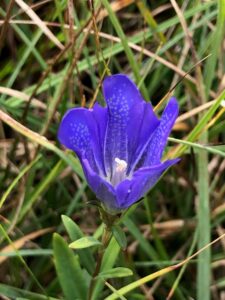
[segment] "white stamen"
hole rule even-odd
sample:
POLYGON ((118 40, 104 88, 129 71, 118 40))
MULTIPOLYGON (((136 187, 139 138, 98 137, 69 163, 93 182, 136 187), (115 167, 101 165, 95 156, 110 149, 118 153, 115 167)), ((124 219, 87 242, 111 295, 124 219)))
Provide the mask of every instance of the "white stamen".
POLYGON ((225 107, 225 102, 224 98, 221 102, 221 106, 224 107, 225 107))
POLYGON ((116 172, 124 172, 126 170, 127 166, 127 162, 124 160, 122 160, 116 157, 115 159, 116 165, 117 163, 116 168, 116 172))

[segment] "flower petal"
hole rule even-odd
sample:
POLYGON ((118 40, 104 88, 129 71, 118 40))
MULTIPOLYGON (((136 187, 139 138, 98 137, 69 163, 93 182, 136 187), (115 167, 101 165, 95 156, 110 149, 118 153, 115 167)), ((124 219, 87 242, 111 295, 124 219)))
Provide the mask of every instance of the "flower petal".
POLYGON ((168 137, 170 133, 175 122, 179 112, 179 108, 178 103, 175 97, 172 97, 169 101, 166 107, 163 112, 159 125, 153 134, 142 158, 140 159, 143 161, 141 165, 143 167, 151 166, 154 165, 159 164, 165 147, 167 142, 168 137))
POLYGON ((116 188, 117 197, 117 201, 119 204, 119 209, 123 209, 127 208, 136 202, 148 192, 148 190, 152 188, 157 182, 165 170, 171 166, 179 161, 179 159, 175 159, 171 160, 168 160, 158 165, 139 169, 133 175, 131 179, 127 179, 120 183, 116 188))
POLYGON ((117 74, 106 78, 103 83, 103 93, 107 104, 109 117, 107 127, 104 152, 105 152, 105 162, 107 173, 112 175, 115 158, 126 161, 130 165, 134 159, 135 150, 139 144, 139 140, 140 128, 143 127, 143 137, 149 134, 157 121, 157 119, 153 112, 150 104, 146 104, 135 84, 126 76, 121 74, 117 74), (148 109, 150 121, 147 126, 143 121, 143 117, 147 111, 148 109))
POLYGON ((160 122, 156 116, 154 112, 150 103, 144 103, 142 112, 140 112, 141 109, 137 112, 132 115, 137 115, 137 118, 133 117, 131 125, 129 127, 128 134, 130 138, 128 147, 130 156, 129 163, 129 167, 126 174, 130 174, 135 168, 142 155, 148 144, 153 133, 158 126, 160 122))
POLYGON ((90 187, 95 194, 97 198, 97 199, 101 200, 101 201, 108 212, 115 213, 117 210, 118 205, 117 202, 116 194, 115 190, 111 184, 105 180, 92 170, 87 159, 81 159, 81 161, 85 176, 90 187))
POLYGON ((78 108, 70 109, 64 116, 61 122, 58 133, 58 138, 61 143, 66 147, 76 152, 80 159, 81 155, 88 159, 90 165, 94 171, 100 174, 105 175, 104 163, 103 154, 103 142, 105 133, 104 131, 106 127, 107 119, 107 110, 99 105, 95 105, 93 109, 78 108))

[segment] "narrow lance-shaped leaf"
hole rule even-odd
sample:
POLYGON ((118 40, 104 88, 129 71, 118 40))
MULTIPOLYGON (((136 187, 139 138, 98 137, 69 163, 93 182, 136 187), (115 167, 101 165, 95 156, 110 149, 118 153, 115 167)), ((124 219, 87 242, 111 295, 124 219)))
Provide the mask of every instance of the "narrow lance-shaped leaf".
POLYGON ((62 237, 56 233, 55 233, 53 237, 53 245, 55 265, 58 278, 64 294, 66 300, 85 300, 87 296, 87 288, 83 274, 82 270, 79 263, 78 256, 74 254, 62 237))
POLYGON ((125 277, 133 275, 133 274, 132 270, 131 270, 127 268, 122 267, 118 267, 116 268, 110 269, 102 272, 97 276, 105 279, 110 278, 118 278, 125 277))
MULTIPOLYGON (((70 218, 68 216, 62 215, 62 220, 67 232, 68 232, 71 241, 74 241, 83 237, 85 236, 77 224, 70 218)), ((94 260, 93 254, 91 253, 90 249, 83 249, 81 250, 77 250, 77 252, 80 258, 81 263, 82 267, 83 265, 89 273, 92 274, 94 270, 95 261, 94 260)))
POLYGON ((86 236, 88 237, 83 237, 73 242, 69 245, 70 248, 75 249, 80 249, 87 248, 95 246, 100 246, 101 244, 101 242, 93 237, 91 236, 86 236))
MULTIPOLYGON (((39 300, 45 300, 47 299, 46 295, 36 293, 28 291, 24 289, 20 289, 12 286, 11 285, 3 284, 0 283, 0 295, 7 297, 9 297, 6 299, 20 299, 39 300)), ((58 298, 54 298, 49 296, 48 299, 49 300, 59 300, 58 298)))

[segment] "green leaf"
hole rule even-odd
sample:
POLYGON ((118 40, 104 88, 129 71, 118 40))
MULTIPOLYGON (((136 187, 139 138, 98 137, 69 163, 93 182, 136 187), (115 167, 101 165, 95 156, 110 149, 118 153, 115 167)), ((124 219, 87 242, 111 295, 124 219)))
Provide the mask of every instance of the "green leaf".
POLYGON ((102 272, 97 276, 105 279, 112 278, 118 278, 125 277, 133 275, 133 274, 132 270, 131 270, 127 268, 122 267, 119 267, 111 269, 102 272))
POLYGON ((81 249, 90 247, 95 246, 97 246, 101 245, 101 242, 93 237, 91 236, 86 236, 88 237, 83 237, 73 242, 69 245, 70 248, 77 249, 81 249))
POLYGON ((49 296, 43 295, 25 290, 26 289, 21 289, 8 285, 0 283, 0 295, 5 296, 11 299, 20 299, 39 300, 47 300, 45 299, 52 300, 59 300, 58 298, 54 298, 49 296))
POLYGON ((55 264, 57 275, 64 294, 66 299, 67 300, 76 300, 74 299, 85 300, 87 297, 87 287, 83 273, 79 263, 78 256, 74 254, 72 250, 68 248, 67 244, 61 236, 55 233, 53 237, 53 245, 55 264))
MULTIPOLYGON (((67 232, 68 232, 71 241, 75 241, 85 236, 79 227, 72 219, 65 215, 62 215, 62 220, 67 232)), ((92 274, 94 270, 95 262, 95 261, 91 252, 90 249, 86 248, 88 249, 77 250, 78 255, 79 255, 82 266, 84 266, 89 273, 90 274, 92 274)))
POLYGON ((126 249, 127 245, 127 242, 125 234, 121 227, 118 225, 116 225, 112 227, 112 233, 119 245, 123 250, 126 249))

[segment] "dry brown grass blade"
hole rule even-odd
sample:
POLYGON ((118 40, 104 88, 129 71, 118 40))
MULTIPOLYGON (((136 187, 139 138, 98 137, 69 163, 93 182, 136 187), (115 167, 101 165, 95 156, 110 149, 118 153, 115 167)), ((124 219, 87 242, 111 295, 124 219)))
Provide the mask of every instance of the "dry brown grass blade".
MULTIPOLYGON (((211 242, 207 244, 203 247, 190 256, 189 256, 181 262, 177 264, 170 267, 168 268, 171 268, 171 271, 181 267, 186 264, 187 264, 194 258, 200 254, 205 250, 207 249, 216 243, 220 241, 222 245, 224 243, 225 233, 218 232, 219 236, 219 237, 214 240, 211 242)), ((174 293, 174 289, 171 289, 166 299, 166 300, 170 300, 172 297, 174 293)), ((166 273, 168 273, 167 271, 166 273)))
MULTIPOLYGON (((143 47, 130 42, 128 42, 128 45, 133 49, 146 55, 147 56, 152 58, 160 63, 164 65, 168 68, 172 70, 180 76, 182 81, 185 78, 196 85, 197 85, 196 79, 192 77, 189 73, 184 71, 180 68, 178 67, 174 64, 161 57, 155 53, 150 51, 150 50, 143 48, 143 47)), ((115 36, 102 32, 98 32, 99 37, 101 37, 112 41, 117 43, 121 43, 121 39, 115 36)), ((27 21, 15 20, 12 21, 10 21, 10 23, 21 24, 36 24, 35 22, 27 21)), ((51 26, 58 27, 58 24, 50 22, 45 22, 45 24, 51 26)), ((210 95, 215 98, 216 96, 214 92, 210 90, 210 95)), ((69 29, 69 25, 67 24, 62 25, 65 29, 69 29)), ((198 62, 198 64, 202 63, 203 59, 204 60, 209 57, 207 56, 198 62)), ((96 33, 92 30, 91 29, 90 34, 94 34, 96 33)), ((85 28, 84 27, 83 32, 85 32, 89 29, 85 28)), ((196 66, 194 65, 191 69, 190 72, 196 66)), ((0 25, 2 23, 1 19, 0 21, 0 25)), ((76 29, 76 26, 73 27, 76 29)))
POLYGON ((32 140, 32 142, 34 142, 48 148, 48 149, 54 146, 43 136, 29 129, 18 122, 7 114, 1 110, 0 111, 0 120, 7 124, 12 128, 23 135, 32 140))
POLYGON ((55 36, 46 25, 32 9, 22 0, 15 0, 16 2, 24 11, 36 24, 43 32, 56 46, 62 50, 64 47, 63 45, 55 36))
POLYGON ((218 215, 222 214, 225 210, 225 203, 222 203, 222 204, 215 208, 212 213, 212 218, 216 218, 218 215))
MULTIPOLYGON (((45 228, 31 233, 13 242, 13 245, 9 245, 0 250, 1 254, 6 254, 15 250, 15 249, 17 250, 23 247, 26 242, 32 240, 36 238, 52 231, 53 231, 53 228, 45 228)), ((8 257, 6 256, 0 256, 0 264, 1 264, 6 261, 8 257)))
MULTIPOLYGON (((128 42, 128 45, 133 49, 146 55, 147 56, 152 58, 160 63, 161 63, 170 69, 174 71, 181 76, 185 76, 188 80, 195 84, 195 79, 185 72, 172 63, 161 57, 155 53, 138 45, 134 44, 135 43, 128 42)), ((99 36, 106 39, 110 40, 114 42, 121 43, 121 39, 112 35, 103 32, 99 32, 99 36)), ((93 33, 92 30, 91 33, 93 33)))
POLYGON ((174 131, 186 131, 190 130, 190 126, 187 124, 183 122, 178 122, 180 123, 176 123, 173 128, 174 131))
MULTIPOLYGON (((179 85, 181 81, 188 77, 192 70, 198 67, 202 62, 208 58, 211 54, 208 55, 199 61, 190 68, 188 72, 184 73, 182 76, 175 84, 165 95, 154 108, 154 111, 157 111, 165 101, 166 100, 171 96, 174 89, 179 85)), ((192 77, 192 82, 195 83, 195 84, 198 89, 198 80, 192 77)), ((213 92, 209 93, 214 96, 215 96, 215 93, 213 92)))
POLYGON ((206 103, 207 101, 204 88, 204 85, 202 73, 201 66, 198 62, 199 61, 192 37, 192 34, 188 27, 187 23, 184 17, 183 13, 181 9, 175 0, 170 0, 171 3, 180 21, 180 23, 182 27, 185 34, 186 39, 189 44, 192 56, 192 59, 195 65, 195 76, 197 84, 196 86, 198 93, 198 97, 200 100, 202 104, 206 103))
MULTIPOLYGON (((116 12, 128 6, 134 2, 136 1, 134 0, 116 0, 118 1, 114 1, 111 3, 111 7, 114 12, 116 12)), ((103 19, 107 16, 108 16, 108 13, 106 9, 102 9, 97 19, 97 22, 102 20, 103 19)))
MULTIPOLYGON (((224 233, 217 238, 200 249, 193 254, 194 255, 189 256, 185 259, 179 263, 162 269, 139 279, 123 287, 116 291, 121 295, 124 295, 129 292, 142 285, 155 279, 163 276, 179 268, 188 263, 193 259, 195 258, 201 253, 219 241, 221 241, 224 237, 225 239, 225 233, 224 233)), ((107 299, 118 299, 112 295, 106 298, 107 299)))
POLYGON ((188 111, 185 113, 181 115, 177 118, 176 123, 179 123, 201 112, 206 109, 207 109, 212 106, 215 102, 217 100, 213 100, 211 101, 206 103, 199 106, 195 108, 190 111, 188 111))
MULTIPOLYGON (((17 98, 22 100, 27 101, 29 100, 30 96, 20 91, 5 87, 1 87, 0 85, 0 93, 17 98)), ((37 108, 46 109, 46 104, 43 103, 39 100, 35 98, 32 99, 33 103, 37 108)))
POLYGON ((225 111, 225 107, 222 107, 222 109, 218 111, 218 112, 207 125, 206 128, 207 129, 208 129, 214 125, 219 118, 223 115, 225 111))

